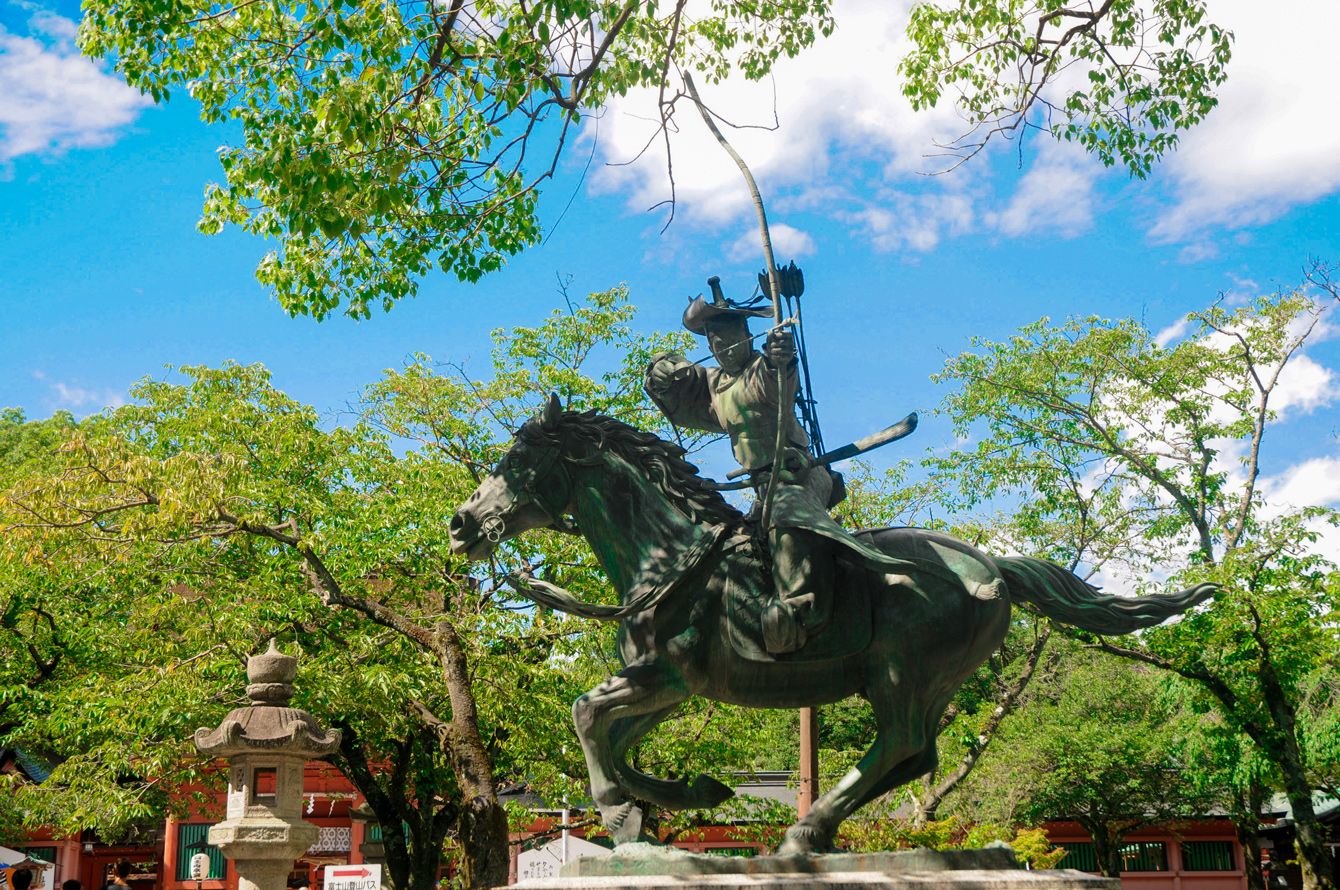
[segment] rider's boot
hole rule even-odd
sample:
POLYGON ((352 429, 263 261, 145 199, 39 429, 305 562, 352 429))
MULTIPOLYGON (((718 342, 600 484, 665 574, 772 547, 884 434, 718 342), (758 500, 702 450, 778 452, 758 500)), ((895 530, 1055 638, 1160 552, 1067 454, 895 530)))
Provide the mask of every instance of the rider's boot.
POLYGON ((826 625, 830 617, 832 604, 829 564, 821 539, 817 536, 797 529, 777 528, 770 533, 773 562, 773 578, 776 598, 765 607, 760 618, 765 649, 774 656, 800 650, 812 635, 826 625))

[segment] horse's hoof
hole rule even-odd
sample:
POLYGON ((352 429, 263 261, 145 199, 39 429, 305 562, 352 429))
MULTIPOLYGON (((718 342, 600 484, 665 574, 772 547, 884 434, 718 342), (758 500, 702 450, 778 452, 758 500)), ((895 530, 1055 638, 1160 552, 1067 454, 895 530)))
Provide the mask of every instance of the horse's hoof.
POLYGON ((649 839, 643 832, 644 814, 641 808, 629 801, 615 807, 606 809, 602 807, 602 815, 604 824, 616 846, 649 839))
POLYGON ((831 842, 825 833, 814 827, 798 824, 792 826, 786 831, 784 840, 775 853, 780 856, 815 855, 831 850, 831 842))
POLYGON ((700 802, 696 808, 709 808, 717 806, 735 795, 735 790, 712 777, 705 774, 699 774, 688 789, 694 800, 700 802))

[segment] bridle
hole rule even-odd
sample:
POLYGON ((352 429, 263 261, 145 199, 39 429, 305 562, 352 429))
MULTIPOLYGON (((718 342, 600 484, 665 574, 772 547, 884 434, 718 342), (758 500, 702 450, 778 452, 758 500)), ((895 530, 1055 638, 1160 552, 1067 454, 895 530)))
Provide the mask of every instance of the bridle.
MULTIPOLYGON (((563 514, 563 508, 570 502, 573 485, 559 444, 539 446, 518 438, 519 443, 529 449, 543 450, 547 456, 543 461, 516 473, 509 468, 500 470, 506 485, 508 498, 499 508, 481 521, 480 529, 485 538, 494 544, 501 542, 508 529, 503 515, 512 515, 519 508, 532 504, 549 519, 551 525, 561 531, 573 531, 572 523, 563 514), (560 480, 560 485, 554 497, 547 498, 534 486, 541 477, 560 480)), ((503 462, 515 457, 515 445, 503 462)))

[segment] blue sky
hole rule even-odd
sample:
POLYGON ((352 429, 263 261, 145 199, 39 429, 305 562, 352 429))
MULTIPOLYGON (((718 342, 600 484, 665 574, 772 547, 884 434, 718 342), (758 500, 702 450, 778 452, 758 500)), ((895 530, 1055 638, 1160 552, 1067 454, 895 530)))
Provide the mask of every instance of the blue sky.
MULTIPOLYGON (((1065 147, 1036 138, 1026 146, 1022 166, 1007 147, 943 177, 922 176, 936 137, 954 130, 952 115, 911 113, 895 88, 904 3, 839 1, 837 33, 802 62, 783 65, 770 83, 719 87, 705 97, 733 120, 768 122, 775 101, 781 129, 736 131, 731 137, 754 168, 768 202, 782 261, 795 257, 806 270, 808 335, 826 440, 834 446, 939 400, 928 378, 973 335, 1001 337, 1044 314, 1133 315, 1161 330, 1217 297, 1292 286, 1309 256, 1340 262, 1340 123, 1334 117, 1328 36, 1340 29, 1340 8, 1297 1, 1216 0, 1211 11, 1239 35, 1221 105, 1146 182, 1134 182, 1065 147)), ((644 209, 665 195, 664 163, 652 153, 630 168, 606 165, 631 158, 644 139, 647 96, 633 96, 610 108, 545 194, 546 223, 573 201, 549 240, 475 286, 433 276, 416 299, 366 321, 289 319, 257 284, 252 273, 266 246, 233 231, 209 239, 194 232, 204 185, 220 176, 214 151, 237 134, 203 125, 185 95, 155 108, 72 48, 76 6, 0 0, 0 402, 39 418, 61 408, 84 414, 121 401, 134 381, 172 364, 261 361, 272 369, 278 386, 324 410, 338 410, 365 385, 415 351, 484 368, 490 328, 533 323, 560 301, 555 280, 570 276, 576 295, 627 282, 647 329, 675 327, 686 297, 702 292, 708 275, 721 275, 729 295, 744 295, 761 265, 740 174, 693 121, 685 120, 674 148, 680 207, 672 227, 644 209)), ((1312 472, 1309 498, 1340 503, 1340 464, 1334 399, 1340 394, 1340 352, 1333 338, 1308 353, 1318 371, 1296 385, 1308 389, 1268 472, 1312 472)), ((952 440, 944 422, 929 418, 917 440, 889 459, 952 440)))

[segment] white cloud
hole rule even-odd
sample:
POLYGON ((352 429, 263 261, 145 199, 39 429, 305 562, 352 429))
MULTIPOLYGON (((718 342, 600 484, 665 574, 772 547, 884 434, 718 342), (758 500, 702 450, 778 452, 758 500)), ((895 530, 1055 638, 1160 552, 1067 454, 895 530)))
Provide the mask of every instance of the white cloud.
POLYGON ((151 101, 129 87, 102 65, 80 55, 72 40, 76 23, 42 9, 35 9, 28 20, 28 35, 19 35, 0 26, 0 164, 26 154, 60 154, 72 148, 98 147, 113 143, 126 126, 130 125, 151 101))
POLYGON ((1092 226, 1095 165, 1076 145, 1048 142, 1040 149, 1038 158, 1021 180, 1007 206, 1000 212, 986 215, 986 222, 1006 235, 1015 237, 1050 232, 1065 238, 1077 237, 1092 226))
POLYGON ((53 39, 66 48, 73 48, 77 32, 77 22, 39 7, 31 7, 31 13, 28 23, 29 32, 46 36, 53 39))
POLYGON ((1272 406, 1282 414, 1291 410, 1300 410, 1305 413, 1328 405, 1340 395, 1335 372, 1329 368, 1325 367, 1306 355, 1297 355, 1287 364, 1281 373, 1272 398, 1272 406))
MULTIPOLYGON (((1310 507, 1340 507, 1340 457, 1322 457, 1308 460, 1292 466, 1275 476, 1262 479, 1260 488, 1265 502, 1262 514, 1268 518, 1276 517, 1287 511, 1310 507)), ((1309 548, 1313 552, 1340 564, 1340 529, 1323 519, 1313 519, 1306 526, 1319 537, 1309 548)))
POLYGON ((1280 474, 1262 481, 1262 489, 1271 504, 1281 507, 1303 508, 1313 506, 1329 506, 1340 505, 1340 457, 1324 457, 1309 460, 1291 467, 1280 474))
MULTIPOLYGON (((769 223, 769 232, 775 260, 782 265, 788 260, 813 255, 816 251, 816 245, 811 235, 804 231, 784 223, 769 223)), ((752 227, 739 237, 728 249, 728 256, 733 262, 757 258, 760 268, 767 266, 762 259, 762 247, 757 227, 752 227)))
POLYGON ((1218 259, 1220 252, 1218 245, 1210 241, 1203 240, 1194 242, 1183 247, 1178 254, 1178 262, 1184 264, 1191 264, 1206 260, 1218 259))
POLYGON ((937 246, 943 236, 961 234, 971 229, 974 221, 974 200, 966 194, 950 192, 911 194, 890 191, 883 194, 881 202, 835 213, 836 218, 848 223, 866 238, 877 251, 890 252, 905 249, 927 252, 937 246))
MULTIPOLYGON (((925 179, 915 175, 938 167, 931 155, 966 129, 948 99, 931 112, 914 112, 901 94, 897 66, 909 47, 904 32, 910 0, 836 0, 836 31, 796 59, 779 62, 770 81, 700 84, 706 101, 728 121, 757 128, 723 129, 749 163, 769 202, 817 211, 843 222, 882 250, 928 251, 953 234, 991 229, 1011 239, 1043 233, 1071 237, 1089 229, 1098 210, 1093 185, 1103 171, 1074 146, 1040 139, 1023 179, 999 178, 1005 195, 995 207, 985 183, 989 161, 982 157, 941 178, 925 179)), ((1217 257, 1222 242, 1206 233, 1222 226, 1238 227, 1268 220, 1295 205, 1340 191, 1340 117, 1324 111, 1334 105, 1330 41, 1340 27, 1340 4, 1287 0, 1267 5, 1251 0, 1216 0, 1209 14, 1237 35, 1228 80, 1219 90, 1220 104, 1206 121, 1181 136, 1181 147, 1156 169, 1155 183, 1171 200, 1149 233, 1157 240, 1189 240, 1177 259, 1189 264, 1217 257)), ((605 162, 631 164, 597 170, 590 182, 595 191, 622 194, 637 213, 671 197, 663 145, 656 137, 655 93, 646 90, 613 103, 599 124, 599 153, 605 162)), ((737 168, 710 136, 687 99, 677 108, 672 137, 678 220, 715 229, 736 224, 748 213, 748 199, 737 168)))
POLYGON ((1340 564, 1340 529, 1328 522, 1314 521, 1309 524, 1309 529, 1317 535, 1317 541, 1312 545, 1311 550, 1334 563, 1340 564))
POLYGON ((1267 3, 1256 0, 1216 0, 1209 12, 1217 23, 1234 31, 1235 39, 1227 82, 1219 88, 1220 104, 1199 126, 1182 135, 1180 149, 1164 162, 1162 172, 1169 177, 1178 198, 1150 231, 1156 239, 1178 240, 1215 225, 1238 227, 1271 220, 1294 206, 1335 193, 1340 187, 1340 118, 1324 109, 1335 107, 1333 35, 1340 30, 1340 4, 1289 0, 1267 3))
POLYGON ((1157 345, 1165 347, 1175 341, 1182 339, 1190 329, 1191 321, 1190 317, 1184 317, 1157 332, 1154 339, 1157 345))
MULTIPOLYGON (((1340 397, 1340 380, 1334 370, 1321 364, 1306 353, 1299 352, 1291 356, 1279 371, 1270 399, 1270 407, 1284 417, 1293 412, 1307 413, 1330 404, 1340 397)), ((1292 322, 1290 329, 1290 337, 1301 337, 1308 326, 1312 325, 1312 332, 1306 340, 1313 345, 1327 339, 1334 332, 1325 314, 1319 320, 1304 314, 1292 322)), ((1205 338, 1204 343, 1218 350, 1231 351, 1239 348, 1237 339, 1229 333, 1215 332, 1205 338)), ((1217 404, 1210 414, 1217 421, 1231 420, 1236 414, 1224 404, 1217 404)), ((1269 379, 1278 365, 1262 365, 1256 369, 1265 379, 1269 379)), ((1179 323, 1157 334, 1160 344, 1165 334, 1180 336, 1179 323)), ((1240 302, 1245 302, 1248 298, 1240 294, 1240 302)), ((1232 299, 1225 300, 1232 305, 1232 299)))
MULTIPOLYGON (((66 410, 77 413, 88 410, 96 411, 105 408, 116 408, 127 404, 127 398, 124 392, 108 387, 90 387, 71 382, 53 380, 48 383, 51 394, 48 400, 48 406, 54 410, 66 410)), ((44 373, 36 371, 33 376, 41 381, 47 379, 44 373)))
MULTIPOLYGON (((727 121, 747 127, 721 129, 750 166, 770 207, 816 210, 847 221, 886 250, 898 246, 929 249, 945 231, 962 231, 962 214, 970 207, 961 192, 973 179, 976 164, 964 167, 947 177, 921 182, 915 194, 891 193, 890 183, 912 178, 933 166, 924 156, 959 133, 962 125, 949 104, 931 112, 915 113, 901 93, 897 65, 909 46, 903 30, 912 4, 907 1, 837 0, 835 32, 796 59, 780 61, 770 79, 756 83, 734 80, 714 85, 698 83, 705 103, 727 121), (860 167, 876 170, 873 181, 863 182, 853 173, 860 167), (914 223, 892 219, 910 209, 917 215, 914 223), (774 123, 774 107, 781 127, 767 130, 774 123)), ((656 92, 642 91, 613 102, 598 124, 599 153, 608 164, 591 177, 593 191, 625 194, 630 210, 641 211, 671 197, 663 142, 654 137, 657 126, 656 92)), ((678 218, 714 228, 737 223, 752 211, 740 171, 713 138, 688 100, 679 102, 671 138, 678 218)))

